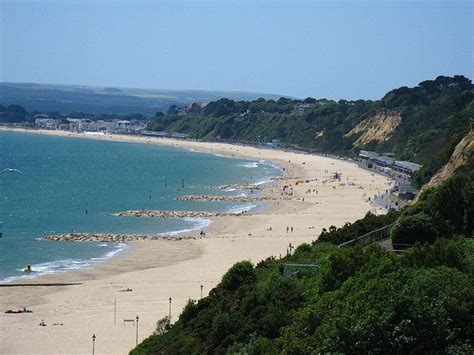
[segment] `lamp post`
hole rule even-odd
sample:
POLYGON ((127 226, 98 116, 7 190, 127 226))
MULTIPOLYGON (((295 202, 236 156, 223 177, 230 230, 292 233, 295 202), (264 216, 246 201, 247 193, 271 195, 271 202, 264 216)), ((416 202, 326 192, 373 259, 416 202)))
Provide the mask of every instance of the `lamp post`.
POLYGON ((200 288, 201 292, 201 296, 200 294, 202 300, 203 285, 201 284, 200 288))
POLYGON ((138 345, 138 326, 139 318, 137 314, 136 319, 136 345, 138 345))
POLYGON ((92 337, 93 344, 92 351, 92 355, 96 354, 95 353, 95 343, 96 337, 94 333, 92 337))
POLYGON ((169 320, 171 323, 171 305, 172 299, 170 296, 169 301, 169 320))

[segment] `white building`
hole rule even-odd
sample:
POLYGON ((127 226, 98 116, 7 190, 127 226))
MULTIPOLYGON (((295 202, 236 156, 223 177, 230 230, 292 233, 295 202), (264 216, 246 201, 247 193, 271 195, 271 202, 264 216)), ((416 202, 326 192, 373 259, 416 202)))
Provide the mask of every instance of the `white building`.
MULTIPOLYGON (((57 129, 58 125, 61 122, 58 120, 47 118, 36 118, 35 121, 35 126, 36 128, 49 129, 53 129, 51 130, 57 129)), ((36 115, 35 117, 40 116, 40 115, 36 115)), ((46 115, 42 115, 43 116, 49 117, 46 115)))
POLYGON ((411 174, 421 169, 422 167, 423 166, 409 161, 395 161, 394 164, 394 168, 399 171, 406 173, 411 174))

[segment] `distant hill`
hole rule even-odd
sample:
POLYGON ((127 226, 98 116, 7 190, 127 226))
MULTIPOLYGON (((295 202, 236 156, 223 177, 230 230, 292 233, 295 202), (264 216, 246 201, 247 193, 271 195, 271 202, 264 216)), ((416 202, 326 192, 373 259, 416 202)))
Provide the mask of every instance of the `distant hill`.
POLYGON ((217 100, 224 97, 236 100, 253 100, 261 97, 267 99, 278 99, 280 95, 246 92, 190 90, 166 90, 125 88, 90 86, 62 85, 26 83, 15 83, 1 82, 0 87, 0 105, 21 105, 29 111, 38 111, 42 112, 55 111, 65 114, 73 112, 84 112, 96 114, 124 114, 139 113, 147 115, 153 115, 158 111, 165 111, 172 105, 183 106, 195 102, 208 102, 217 100))

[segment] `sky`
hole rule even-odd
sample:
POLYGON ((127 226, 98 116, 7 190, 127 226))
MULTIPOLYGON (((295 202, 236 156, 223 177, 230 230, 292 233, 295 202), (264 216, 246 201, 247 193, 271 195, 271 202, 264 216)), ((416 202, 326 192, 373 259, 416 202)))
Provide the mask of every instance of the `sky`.
POLYGON ((439 75, 463 75, 474 79, 474 1, 387 2, 349 1, 340 2, 298 1, 157 1, 153 2, 131 1, 0 1, 0 81, 110 86, 141 88, 223 90, 246 91, 279 94, 302 98, 309 97, 339 99, 378 99, 391 89, 402 86, 414 86, 424 80, 434 79, 439 75))

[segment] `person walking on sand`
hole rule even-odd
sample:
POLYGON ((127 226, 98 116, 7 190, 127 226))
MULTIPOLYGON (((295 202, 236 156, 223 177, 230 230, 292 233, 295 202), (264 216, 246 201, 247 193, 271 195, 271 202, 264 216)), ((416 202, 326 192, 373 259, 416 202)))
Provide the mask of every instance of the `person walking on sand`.
POLYGON ((291 233, 293 233, 293 225, 291 228, 291 233))
POLYGON ((289 231, 289 227, 287 225, 286 230, 287 234, 289 231))

